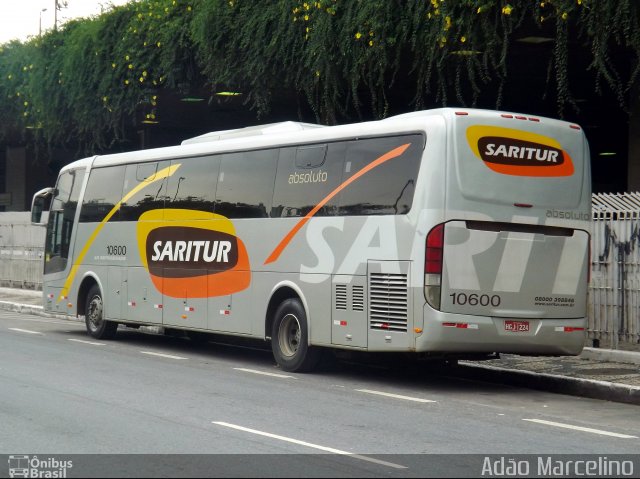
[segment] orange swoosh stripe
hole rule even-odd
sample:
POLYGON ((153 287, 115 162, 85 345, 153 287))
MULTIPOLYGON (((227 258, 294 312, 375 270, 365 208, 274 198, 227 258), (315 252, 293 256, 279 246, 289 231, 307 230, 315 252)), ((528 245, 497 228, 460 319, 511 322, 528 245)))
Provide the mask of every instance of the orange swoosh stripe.
POLYGON ((323 199, 292 228, 264 262, 265 265, 273 262, 277 260, 283 251, 301 228, 329 201, 341 191, 353 182, 368 172, 389 160, 397 157, 403 154, 410 145, 409 142, 396 148, 386 153, 364 167, 357 172, 337 187, 328 195, 323 199))

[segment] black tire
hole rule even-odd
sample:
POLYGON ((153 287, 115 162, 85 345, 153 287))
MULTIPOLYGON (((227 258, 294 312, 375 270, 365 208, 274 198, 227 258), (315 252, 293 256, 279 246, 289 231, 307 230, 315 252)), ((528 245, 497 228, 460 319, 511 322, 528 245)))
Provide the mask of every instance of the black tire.
POLYGON ((99 339, 114 339, 118 326, 118 322, 108 321, 103 318, 103 298, 100 289, 97 285, 93 285, 89 291, 86 301, 85 312, 85 323, 88 334, 94 338, 99 339))
POLYGON ((303 306, 298 299, 291 298, 282 302, 277 309, 274 318, 271 334, 271 346, 275 360, 282 370, 290 372, 308 372, 315 368, 321 359, 321 350, 308 346, 308 331, 306 314, 303 306))

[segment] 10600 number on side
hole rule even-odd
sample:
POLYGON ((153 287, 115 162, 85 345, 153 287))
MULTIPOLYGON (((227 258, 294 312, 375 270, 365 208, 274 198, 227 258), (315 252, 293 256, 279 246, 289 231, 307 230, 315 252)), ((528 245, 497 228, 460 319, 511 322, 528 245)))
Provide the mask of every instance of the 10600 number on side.
POLYGON ((469 294, 463 293, 453 293, 449 295, 452 299, 453 305, 486 306, 498 307, 501 303, 501 297, 498 295, 478 294, 474 293, 469 294))

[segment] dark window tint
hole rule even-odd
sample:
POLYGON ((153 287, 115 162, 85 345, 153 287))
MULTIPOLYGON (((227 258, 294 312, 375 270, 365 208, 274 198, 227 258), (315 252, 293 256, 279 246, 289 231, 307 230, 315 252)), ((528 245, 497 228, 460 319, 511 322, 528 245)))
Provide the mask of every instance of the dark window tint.
POLYGON ((215 212, 229 218, 257 218, 268 217, 271 206, 279 150, 263 150, 226 154, 222 155, 222 159, 216 195, 217 199, 215 212))
POLYGON ((424 142, 422 135, 412 135, 356 140, 348 142, 344 163, 342 183, 384 155, 403 145, 409 144, 408 148, 400 155, 382 163, 366 172, 342 190, 339 196, 339 215, 361 215, 406 214, 411 208, 424 142))
POLYGON ((66 267, 68 258, 75 216, 78 204, 80 190, 84 179, 84 170, 77 169, 68 171, 60 175, 52 202, 49 215, 45 243, 45 253, 44 270, 45 274, 63 271, 66 267))
POLYGON ((174 174, 170 177, 168 190, 166 207, 171 208, 197 210, 208 212, 214 212, 215 194, 220 161, 219 156, 206 156, 208 157, 186 158, 172 161, 172 165, 180 165, 174 174))
MULTIPOLYGON (((125 166, 113 166, 115 167, 98 168, 91 170, 84 196, 79 221, 82 222, 101 222, 113 208, 122 198, 122 194, 125 166)), ((111 219, 116 220, 120 217, 117 211, 111 219)))
MULTIPOLYGON (((319 145, 284 148, 280 150, 273 203, 271 217, 295 217, 304 216, 326 199, 340 183, 342 174, 342 164, 344 156, 345 143, 332 143, 328 145, 319 145), (298 154, 308 158, 307 164, 313 164, 313 155, 317 159, 326 148, 326 159, 318 167, 298 166, 298 154)), ((329 216, 335 214, 336 207, 335 198, 326 202, 317 212, 315 216, 329 216)))
POLYGON ((120 221, 136 221, 146 211, 163 208, 166 195, 166 184, 167 180, 163 173, 165 169, 169 167, 169 161, 151 163, 131 164, 126 166, 124 185, 122 192, 124 198, 120 210, 120 221))

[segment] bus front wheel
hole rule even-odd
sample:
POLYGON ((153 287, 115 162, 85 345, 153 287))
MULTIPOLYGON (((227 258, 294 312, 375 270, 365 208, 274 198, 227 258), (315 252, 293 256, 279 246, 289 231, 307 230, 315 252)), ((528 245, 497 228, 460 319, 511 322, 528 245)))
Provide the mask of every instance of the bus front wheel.
POLYGON ((291 298, 282 302, 276 311, 272 327, 271 344, 274 357, 279 366, 285 371, 292 372, 303 372, 312 370, 318 363, 320 359, 320 351, 308 345, 308 330, 306 314, 303 306, 298 299, 291 298))
POLYGON ((97 285, 93 285, 90 290, 86 300, 85 317, 86 328, 89 335, 97 339, 110 339, 114 338, 118 327, 118 323, 105 320, 103 316, 103 300, 101 292, 97 285))

